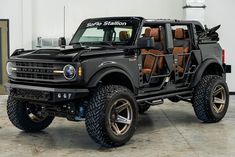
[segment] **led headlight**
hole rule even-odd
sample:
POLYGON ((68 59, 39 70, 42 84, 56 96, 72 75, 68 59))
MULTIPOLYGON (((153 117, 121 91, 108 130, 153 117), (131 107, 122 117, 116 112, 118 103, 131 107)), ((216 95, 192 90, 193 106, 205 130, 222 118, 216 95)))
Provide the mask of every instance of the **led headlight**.
POLYGON ((64 75, 64 77, 68 80, 70 80, 74 78, 76 74, 76 70, 75 70, 74 66, 70 65, 66 65, 66 67, 65 65, 63 69, 64 75))
POLYGON ((7 73, 9 76, 12 75, 12 72, 17 69, 15 68, 14 68, 12 63, 10 62, 8 62, 6 66, 6 69, 7 73))

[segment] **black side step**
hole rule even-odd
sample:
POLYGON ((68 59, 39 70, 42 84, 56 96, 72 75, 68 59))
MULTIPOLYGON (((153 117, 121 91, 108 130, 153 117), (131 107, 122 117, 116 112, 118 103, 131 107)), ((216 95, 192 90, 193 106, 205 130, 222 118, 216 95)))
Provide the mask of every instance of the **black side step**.
POLYGON ((171 97, 173 97, 177 95, 181 95, 192 94, 192 90, 187 90, 189 91, 184 91, 176 92, 165 94, 159 94, 148 96, 146 96, 142 97, 144 96, 138 97, 137 95, 136 99, 138 103, 140 103, 148 101, 152 101, 166 98, 171 97))
POLYGON ((150 102, 151 101, 145 101, 145 103, 150 105, 153 106, 160 105, 164 103, 164 100, 162 99, 156 99, 158 100, 154 100, 150 102))
POLYGON ((182 97, 184 96, 177 95, 176 98, 177 96, 180 100, 191 103, 191 100, 192 96, 182 97))

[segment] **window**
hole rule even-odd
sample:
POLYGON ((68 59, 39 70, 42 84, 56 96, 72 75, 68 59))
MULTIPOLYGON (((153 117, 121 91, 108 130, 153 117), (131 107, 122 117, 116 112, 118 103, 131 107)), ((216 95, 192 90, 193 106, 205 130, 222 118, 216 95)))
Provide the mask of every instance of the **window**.
POLYGON ((104 31, 105 30, 94 28, 89 28, 87 29, 86 29, 79 41, 80 42, 90 42, 88 41, 96 42, 103 41, 104 31))
POLYGON ((87 20, 82 23, 73 37, 70 43, 71 45, 73 44, 77 44, 81 43, 83 45, 99 45, 103 44, 107 45, 108 42, 108 44, 117 45, 129 45, 134 43, 137 31, 138 26, 140 21, 135 19, 127 20, 120 19, 122 20, 114 19, 109 20, 103 19, 95 19, 93 20, 87 20))
POLYGON ((112 38, 115 38, 115 41, 120 42, 121 42, 120 38, 119 35, 120 37, 120 32, 127 32, 127 34, 130 38, 132 35, 132 27, 125 27, 127 28, 123 27, 125 28, 117 27, 114 29, 115 34, 114 32, 113 36, 115 36, 112 38))

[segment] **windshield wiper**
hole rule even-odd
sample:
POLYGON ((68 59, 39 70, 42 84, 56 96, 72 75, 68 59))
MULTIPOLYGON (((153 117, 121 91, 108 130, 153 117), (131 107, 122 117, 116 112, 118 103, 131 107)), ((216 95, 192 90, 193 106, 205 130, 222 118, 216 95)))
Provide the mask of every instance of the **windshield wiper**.
POLYGON ((89 46, 87 45, 82 44, 84 43, 76 42, 78 43, 74 43, 72 44, 74 48, 89 48, 89 46))
POLYGON ((101 43, 96 43, 92 46, 104 48, 109 48, 116 49, 116 48, 112 43, 108 42, 99 42, 101 43))
POLYGON ((110 42, 85 42, 87 46, 88 45, 90 47, 95 47, 108 48, 115 48, 113 44, 110 42))
POLYGON ((74 43, 72 44, 74 48, 87 48, 94 47, 109 48, 117 48, 111 43, 113 42, 107 42, 104 41, 100 42, 82 42, 74 43))
POLYGON ((102 41, 104 42, 100 42, 100 44, 103 44, 113 47, 115 46, 111 43, 113 42, 108 42, 102 41))

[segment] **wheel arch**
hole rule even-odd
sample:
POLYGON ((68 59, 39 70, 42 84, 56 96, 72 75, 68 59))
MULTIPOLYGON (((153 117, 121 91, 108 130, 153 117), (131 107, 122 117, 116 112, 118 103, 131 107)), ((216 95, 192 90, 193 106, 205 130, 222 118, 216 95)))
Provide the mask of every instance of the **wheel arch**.
POLYGON ((223 76, 224 72, 225 72, 223 67, 222 66, 217 60, 213 59, 209 59, 205 61, 204 61, 198 69, 193 79, 191 86, 194 87, 198 84, 202 77, 202 76, 207 75, 216 75, 223 76))
POLYGON ((89 88, 93 88, 97 86, 101 82, 107 85, 107 84, 122 85, 126 87, 132 91, 132 92, 136 93, 136 89, 134 84, 133 81, 128 73, 121 69, 116 67, 108 67, 110 68, 106 68, 102 69, 94 74, 91 78, 89 82, 88 81, 88 86, 89 88))

